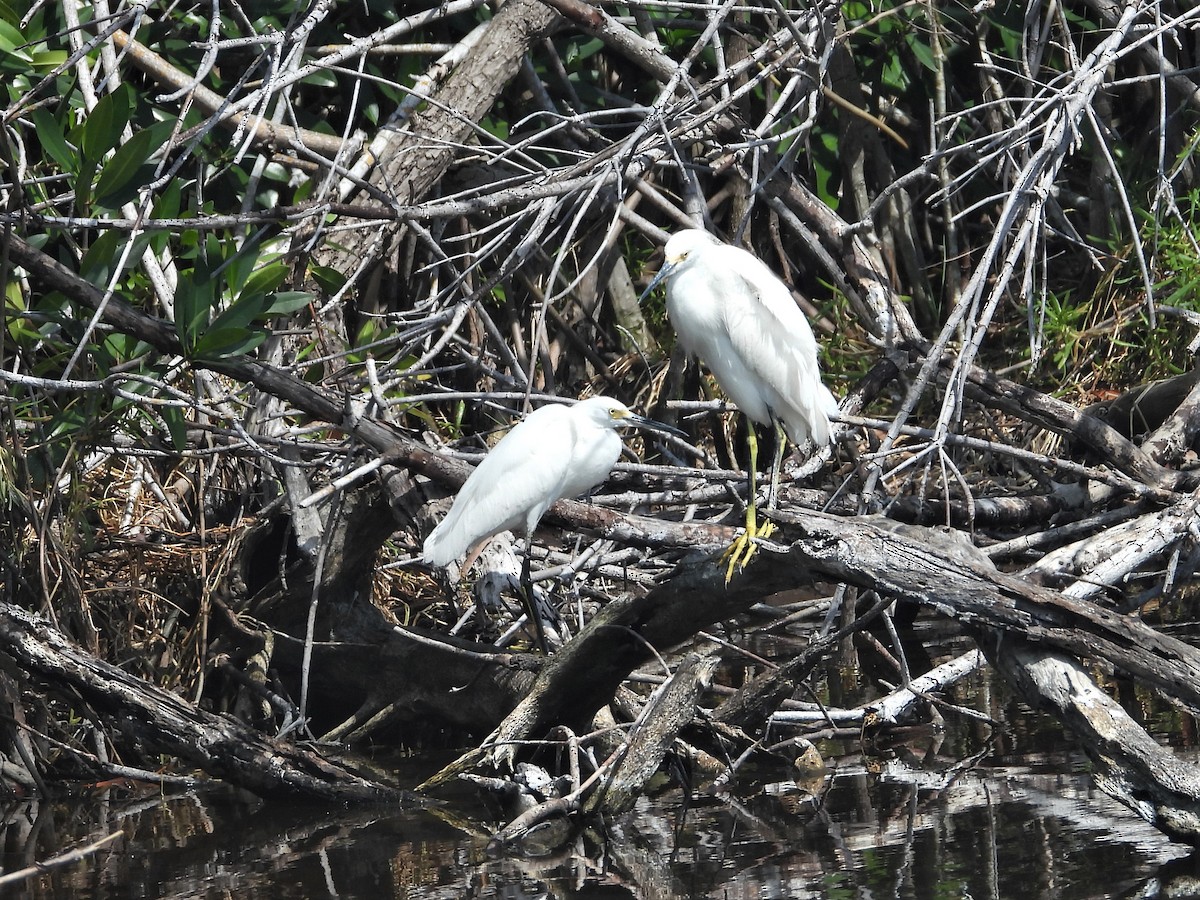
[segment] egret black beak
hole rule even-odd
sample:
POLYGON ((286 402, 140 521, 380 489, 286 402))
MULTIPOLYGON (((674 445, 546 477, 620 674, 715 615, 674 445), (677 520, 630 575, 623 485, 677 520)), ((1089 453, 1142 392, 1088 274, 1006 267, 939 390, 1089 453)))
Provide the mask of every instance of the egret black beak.
POLYGON ((631 413, 623 424, 640 427, 649 430, 671 435, 683 439, 687 439, 688 435, 679 429, 656 420, 631 413))
POLYGON ((673 272, 677 264, 670 261, 664 261, 664 263, 647 287, 639 297, 639 304, 664 280, 673 272))

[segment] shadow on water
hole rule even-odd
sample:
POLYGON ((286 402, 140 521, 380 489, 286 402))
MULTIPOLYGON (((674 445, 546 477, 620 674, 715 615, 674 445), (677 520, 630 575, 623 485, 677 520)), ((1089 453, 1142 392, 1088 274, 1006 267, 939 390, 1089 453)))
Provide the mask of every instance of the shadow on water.
POLYGON ((461 809, 480 810, 479 802, 451 803, 432 811, 352 810, 268 804, 226 792, 46 805, 16 804, 5 810, 3 871, 9 873, 120 830, 121 837, 85 859, 0 889, 6 898, 314 898, 757 897, 948 897, 1061 898, 1166 896, 1165 879, 1180 887, 1200 873, 1197 861, 1089 786, 1087 776, 1011 767, 954 773, 911 753, 874 765, 848 764, 836 770, 820 804, 796 783, 762 784, 744 795, 696 799, 682 816, 678 791, 644 801, 634 813, 579 837, 566 850, 541 858, 488 855, 486 841, 498 823, 467 819, 461 809))

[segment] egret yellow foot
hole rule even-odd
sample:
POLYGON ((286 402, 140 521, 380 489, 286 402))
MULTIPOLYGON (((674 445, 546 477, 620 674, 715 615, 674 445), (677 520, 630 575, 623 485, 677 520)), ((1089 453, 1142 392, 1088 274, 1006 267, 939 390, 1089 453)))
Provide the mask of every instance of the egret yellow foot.
POLYGON ((744 569, 757 549, 754 539, 767 539, 774 532, 774 524, 770 522, 763 523, 761 527, 757 526, 754 505, 747 507, 746 530, 738 536, 722 555, 722 559, 727 565, 725 581, 727 585, 732 578, 735 568, 744 569))
POLYGON ((773 533, 775 525, 766 521, 761 527, 757 524, 756 503, 756 474, 758 451, 758 443, 753 424, 751 424, 747 434, 750 456, 750 466, 748 474, 749 488, 749 500, 746 510, 746 528, 724 553, 722 559, 727 565, 725 581, 727 585, 732 578, 735 568, 745 568, 756 549, 755 539, 765 539, 773 533))

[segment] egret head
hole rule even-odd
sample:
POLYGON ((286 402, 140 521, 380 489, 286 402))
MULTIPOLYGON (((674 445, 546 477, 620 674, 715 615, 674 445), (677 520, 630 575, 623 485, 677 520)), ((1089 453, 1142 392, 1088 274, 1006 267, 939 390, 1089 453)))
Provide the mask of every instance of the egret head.
POLYGON ((575 409, 599 426, 612 429, 635 426, 672 434, 683 437, 683 432, 665 424, 636 414, 618 400, 603 396, 595 396, 579 402, 575 405, 575 409))
POLYGON ((638 418, 621 402, 612 398, 603 396, 595 396, 581 401, 575 405, 575 410, 596 424, 604 427, 615 428, 629 424, 635 424, 631 420, 638 418))
POLYGON ((685 229, 673 235, 668 241, 664 249, 666 265, 675 268, 684 263, 695 254, 699 257, 706 248, 722 244, 720 239, 706 231, 699 229, 685 229))
POLYGON ((685 229, 674 234, 666 243, 664 252, 665 256, 663 265, 643 293, 640 299, 644 299, 658 284, 673 274, 690 261, 701 259, 706 249, 721 244, 720 239, 701 229, 685 229))

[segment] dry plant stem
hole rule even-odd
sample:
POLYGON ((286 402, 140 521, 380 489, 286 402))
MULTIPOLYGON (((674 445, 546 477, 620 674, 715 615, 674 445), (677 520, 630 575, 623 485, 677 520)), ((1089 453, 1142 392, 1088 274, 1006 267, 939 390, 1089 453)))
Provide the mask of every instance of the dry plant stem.
MULTIPOLYGON (((389 187, 399 203, 420 201, 451 163, 459 146, 472 134, 472 127, 494 104, 495 98, 517 72, 524 52, 551 29, 558 19, 558 15, 537 0, 513 0, 499 10, 471 52, 445 80, 425 111, 413 117, 409 126, 387 150, 388 155, 370 175, 371 183, 389 187)), ((360 250, 348 248, 322 261, 338 271, 353 271, 358 267, 360 250)))
MULTIPOLYGON (((935 693, 940 693, 953 684, 983 667, 986 661, 984 655, 976 649, 954 658, 915 678, 906 686, 897 688, 884 697, 858 708, 865 713, 866 722, 874 727, 902 723, 915 715, 930 703, 942 703, 929 696, 935 693)), ((990 721, 985 714, 961 707, 948 707, 962 715, 990 721)))
POLYGON ((885 600, 876 602, 870 610, 855 619, 853 623, 831 634, 818 637, 801 652, 777 668, 765 672, 746 684, 714 710, 712 717, 715 722, 735 726, 748 731, 758 728, 777 711, 784 701, 792 696, 798 686, 828 654, 832 653, 845 638, 864 627, 883 613, 892 601, 885 600))
MULTIPOLYGON (((1200 110, 1200 87, 1188 73, 1183 72, 1165 57, 1149 42, 1155 35, 1151 33, 1141 35, 1136 45, 1138 52, 1146 57, 1151 71, 1165 76, 1188 104, 1195 110, 1200 110)), ((1120 4, 1111 0, 1084 0, 1085 4, 1097 13, 1107 26, 1114 27, 1120 23, 1120 4)), ((1192 26, 1200 17, 1200 11, 1193 7, 1187 10, 1175 20, 1163 24, 1163 31, 1182 29, 1192 26)))
MULTIPOLYGON (((981 548, 994 563, 1017 557, 1026 552, 1050 545, 1061 544, 1076 539, 1078 535, 1086 533, 1090 536, 1110 526, 1126 521, 1144 511, 1144 506, 1140 504, 1116 508, 1073 522, 1056 525, 1043 531, 1025 535, 981 548)), ((1046 556, 1020 573, 1024 576, 1034 575, 1045 567, 1046 556)))
MULTIPOLYGON (((1197 479, 1196 474, 1173 471, 1156 462, 1124 436, 1100 420, 1085 414, 1069 404, 1021 384, 1000 377, 973 366, 962 368, 969 395, 986 404, 1010 413, 1060 434, 1078 439, 1100 454, 1114 467, 1150 487, 1165 491, 1192 490, 1197 479)), ((956 363, 950 363, 952 376, 956 363)))
MULTIPOLYGON (((772 195, 785 198, 790 208, 804 212, 807 223, 817 230, 828 247, 835 248, 846 264, 856 289, 848 292, 856 302, 861 301, 860 313, 863 323, 871 332, 890 340, 901 337, 907 340, 920 339, 919 333, 904 306, 888 288, 888 280, 875 259, 857 235, 852 235, 848 225, 802 185, 786 175, 773 174, 765 186, 772 195)), ((566 13, 576 24, 668 85, 679 84, 680 67, 658 47, 626 28, 602 10, 593 8, 577 16, 566 13)), ((727 144, 730 134, 753 134, 752 130, 740 122, 729 106, 702 99, 704 118, 689 122, 687 132, 679 131, 674 137, 681 144, 696 138, 697 132, 720 137, 727 144)), ((764 52, 793 45, 792 31, 786 28, 773 36, 746 59, 755 64, 764 52)), ((699 86, 684 78, 680 86, 693 97, 700 96, 699 86)), ((841 268, 830 256, 828 266, 832 278, 841 280, 841 268)), ((746 150, 734 150, 734 156, 749 161, 746 150)), ((730 67, 727 74, 730 79, 740 73, 739 67, 730 67)), ((752 185, 756 183, 745 168, 741 174, 752 185)))
POLYGON ((52 870, 72 865, 83 860, 125 835, 124 830, 118 830, 86 845, 44 861, 39 861, 34 865, 0 876, 0 887, 11 885, 38 877, 52 870))
MULTIPOLYGON (((462 484, 468 471, 464 464, 431 451, 405 437, 399 430, 372 418, 355 416, 343 403, 293 375, 245 356, 213 361, 197 361, 197 365, 247 382, 294 405, 311 417, 334 425, 357 437, 389 461, 399 463, 453 485, 462 484)), ((662 541, 681 547, 716 549, 727 545, 734 533, 732 529, 700 523, 672 523, 654 519, 620 515, 575 501, 560 501, 547 513, 547 522, 572 522, 576 528, 593 530, 610 539, 659 545, 662 541)), ((94 308, 100 303, 104 293, 14 235, 10 243, 11 257, 45 283, 94 308)), ((145 315, 117 297, 105 304, 105 321, 167 353, 179 352, 175 331, 169 324, 145 315)))
MULTIPOLYGON (((178 70, 161 57, 119 29, 113 35, 113 42, 143 71, 165 86, 187 88, 194 102, 210 113, 222 112, 221 123, 232 130, 243 126, 242 117, 232 109, 226 99, 197 83, 194 78, 178 70)), ((266 146, 282 149, 291 148, 295 142, 331 158, 339 156, 345 149, 345 141, 340 137, 306 130, 293 126, 283 126, 258 119, 250 132, 251 136, 266 146)))
MULTIPOLYGON (((883 697, 850 709, 782 709, 772 713, 769 719, 771 724, 788 727, 818 723, 826 723, 843 727, 857 723, 861 727, 884 727, 914 720, 925 714, 925 708, 934 701, 930 695, 943 692, 952 685, 975 672, 985 665, 987 659, 979 650, 971 650, 940 665, 926 673, 913 679, 909 687, 898 687, 883 697)), ((951 707, 956 713, 975 719, 989 720, 987 716, 976 711, 960 707, 951 707)))
POLYGON ((1024 573, 1060 582, 1067 577, 1078 578, 1075 582, 1063 588, 1063 596, 1079 599, 1090 599, 1127 579, 1149 561, 1163 558, 1166 553, 1183 541, 1193 538, 1200 506, 1200 495, 1194 493, 1177 501, 1166 509, 1141 516, 1134 520, 1122 523, 1100 534, 1048 554, 1024 573))
MULTIPOLYGON (((1023 256, 1037 252, 1044 207, 1056 175, 1073 145, 1077 126, 1096 92, 1103 86, 1107 70, 1122 52, 1121 48, 1140 11, 1137 3, 1128 3, 1110 34, 1089 56, 1070 85, 1056 93, 1050 102, 1032 105, 1024 120, 1031 134, 1042 135, 1041 145, 1017 177, 1015 188, 1008 193, 996 231, 951 314, 925 360, 881 449, 888 451, 922 395, 931 387, 934 372, 949 342, 959 329, 969 324, 968 344, 952 363, 950 383, 936 429, 940 435, 949 431, 950 421, 961 406, 961 394, 989 321, 1023 256), (1035 129, 1036 117, 1048 110, 1045 124, 1035 129), (989 284, 993 285, 983 307, 985 290, 989 284)), ((936 441, 931 450, 940 449, 936 441)))

